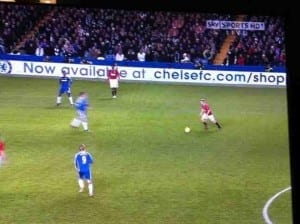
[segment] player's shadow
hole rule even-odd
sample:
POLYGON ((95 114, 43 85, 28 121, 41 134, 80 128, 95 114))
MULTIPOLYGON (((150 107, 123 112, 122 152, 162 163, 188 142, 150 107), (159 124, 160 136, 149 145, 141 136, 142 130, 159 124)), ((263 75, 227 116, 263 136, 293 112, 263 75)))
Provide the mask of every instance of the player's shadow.
POLYGON ((52 106, 47 106, 43 108, 47 109, 60 110, 65 110, 74 109, 74 107, 70 105, 62 105, 58 106, 54 105, 52 106))
POLYGON ((117 100, 112 98, 112 97, 98 97, 97 100, 104 101, 115 100, 117 100))

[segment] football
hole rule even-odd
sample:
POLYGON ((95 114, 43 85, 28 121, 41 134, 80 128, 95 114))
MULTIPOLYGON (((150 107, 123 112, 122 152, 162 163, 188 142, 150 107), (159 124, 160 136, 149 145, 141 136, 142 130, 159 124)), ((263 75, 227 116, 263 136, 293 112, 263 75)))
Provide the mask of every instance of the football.
POLYGON ((184 133, 188 133, 192 130, 188 127, 185 127, 184 131, 186 132, 184 133))

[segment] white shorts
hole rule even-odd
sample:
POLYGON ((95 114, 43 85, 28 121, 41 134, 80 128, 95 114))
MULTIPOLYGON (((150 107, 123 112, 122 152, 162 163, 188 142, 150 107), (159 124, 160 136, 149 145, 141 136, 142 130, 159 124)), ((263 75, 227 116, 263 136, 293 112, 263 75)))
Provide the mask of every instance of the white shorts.
POLYGON ((86 113, 79 110, 77 110, 76 114, 77 112, 77 119, 83 122, 87 122, 87 114, 86 113))
POLYGON ((110 88, 118 88, 119 87, 118 84, 118 79, 111 79, 109 80, 110 88))
POLYGON ((206 114, 202 114, 201 119, 202 121, 206 121, 209 120, 214 123, 216 123, 216 120, 213 114, 210 115, 206 114))

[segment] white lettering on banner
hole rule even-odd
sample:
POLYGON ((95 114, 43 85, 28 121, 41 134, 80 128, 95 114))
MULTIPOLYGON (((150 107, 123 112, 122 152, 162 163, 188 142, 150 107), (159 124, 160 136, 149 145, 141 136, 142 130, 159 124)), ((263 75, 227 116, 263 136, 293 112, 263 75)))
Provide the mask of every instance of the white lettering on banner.
MULTIPOLYGON (((122 80, 135 81, 167 82, 180 83, 203 84, 221 84, 228 85, 263 86, 286 87, 286 73, 264 72, 232 71, 203 70, 187 69, 152 68, 119 66, 120 75, 122 80)), ((16 61, 9 61, 11 68, 10 74, 32 76, 58 77, 61 76, 63 70, 67 72, 70 77, 75 77, 85 79, 106 79, 107 75, 107 71, 111 66, 61 63, 38 62, 16 61)))
POLYGON ((206 20, 206 28, 211 29, 218 29, 237 30, 265 30, 265 23, 263 22, 259 22, 241 21, 230 21, 212 20, 206 20))
POLYGON ((220 29, 220 21, 216 20, 206 20, 206 28, 213 29, 220 29))

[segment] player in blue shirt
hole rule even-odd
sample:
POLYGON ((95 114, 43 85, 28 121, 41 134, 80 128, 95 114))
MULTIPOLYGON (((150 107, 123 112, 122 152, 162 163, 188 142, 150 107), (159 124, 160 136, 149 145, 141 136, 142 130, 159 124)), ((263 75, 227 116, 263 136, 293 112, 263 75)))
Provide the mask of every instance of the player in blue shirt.
POLYGON ((71 90, 72 80, 71 78, 66 76, 67 75, 66 71, 63 70, 62 72, 63 76, 59 78, 59 85, 60 85, 56 102, 58 107, 61 103, 62 97, 63 94, 67 94, 69 101, 72 107, 73 103, 73 99, 71 94, 71 90))
POLYGON ((89 131, 88 126, 88 120, 87 113, 89 106, 88 98, 88 94, 85 92, 80 92, 79 96, 76 100, 74 105, 76 109, 76 116, 72 121, 70 124, 71 127, 76 128, 77 128, 82 124, 84 131, 89 131))
POLYGON ((74 165, 76 170, 78 174, 78 178, 79 192, 83 192, 85 186, 84 181, 86 181, 88 185, 88 188, 89 196, 93 196, 93 187, 91 171, 91 164, 93 164, 93 160, 92 155, 88 152, 86 150, 86 146, 83 144, 81 144, 79 148, 79 152, 76 153, 74 157, 74 165))

